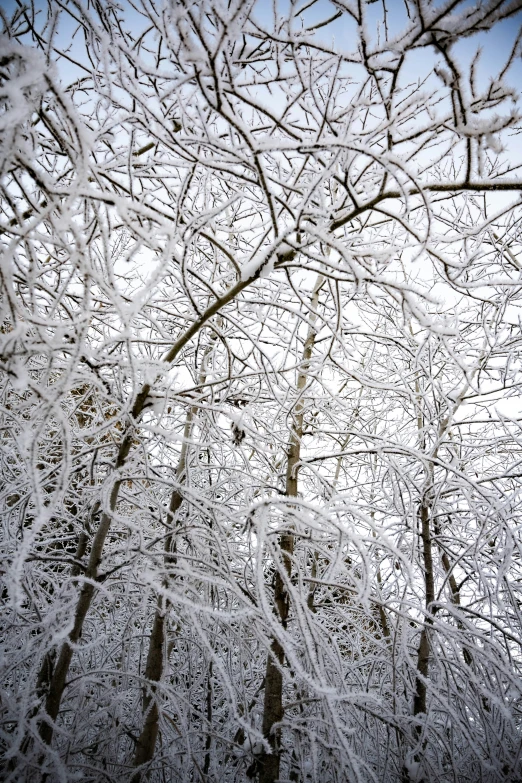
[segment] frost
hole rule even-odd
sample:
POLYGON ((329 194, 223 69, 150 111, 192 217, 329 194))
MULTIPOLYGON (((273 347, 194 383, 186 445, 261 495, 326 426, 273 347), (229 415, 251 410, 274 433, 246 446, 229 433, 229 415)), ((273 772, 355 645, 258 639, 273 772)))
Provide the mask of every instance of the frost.
POLYGON ((138 779, 231 783, 259 779, 329 783, 418 783, 422 780, 522 780, 518 710, 522 669, 521 566, 522 235, 519 167, 512 142, 520 124, 517 89, 510 85, 519 50, 512 2, 394 4, 337 0, 334 4, 193 0, 163 4, 43 2, 3 11, 0 60, 0 437, 1 611, 0 615, 1 739, 6 779, 138 783, 138 779), (471 67, 479 33, 485 56, 471 67))
POLYGON ((405 761, 405 767, 408 773, 411 783, 417 783, 422 780, 422 767, 421 763, 413 760, 405 761))
POLYGON ((241 266, 241 281, 247 281, 255 277, 267 277, 273 272, 275 256, 273 248, 268 248, 267 250, 259 254, 241 266))
POLYGON ((0 91, 0 176, 4 176, 17 151, 18 143, 22 143, 22 149, 30 154, 31 150, 30 134, 28 125, 47 85, 45 77, 48 70, 43 56, 35 48, 18 45, 4 36, 0 36, 0 54, 1 58, 0 91), (27 127, 20 134, 23 126, 27 127))
POLYGON ((17 390, 20 391, 27 389, 29 378, 26 368, 20 361, 11 364, 10 371, 10 379, 12 387, 17 390))

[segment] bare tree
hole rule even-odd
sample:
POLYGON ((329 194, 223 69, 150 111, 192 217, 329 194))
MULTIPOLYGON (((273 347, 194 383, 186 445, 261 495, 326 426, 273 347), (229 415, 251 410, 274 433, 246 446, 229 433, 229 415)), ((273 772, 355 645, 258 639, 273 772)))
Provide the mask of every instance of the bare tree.
POLYGON ((6 780, 240 780, 353 781, 518 779, 520 768, 520 542, 518 533, 520 352, 520 177, 510 145, 521 123, 511 77, 521 50, 516 33, 486 78, 476 41, 519 20, 519 2, 401 2, 293 2, 280 6, 252 0, 84 5, 73 0, 4 8, 0 58, 1 292, 3 596, 1 738, 6 780))

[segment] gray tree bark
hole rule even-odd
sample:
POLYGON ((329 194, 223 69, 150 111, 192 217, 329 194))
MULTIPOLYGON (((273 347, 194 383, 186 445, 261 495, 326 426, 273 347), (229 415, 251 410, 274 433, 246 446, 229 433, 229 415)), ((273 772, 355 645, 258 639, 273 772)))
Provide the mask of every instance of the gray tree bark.
MULTIPOLYGON (((45 706, 45 714, 40 723, 39 731, 42 742, 48 745, 52 742, 55 721, 59 713, 74 646, 81 638, 84 622, 97 589, 96 584, 99 580, 99 568, 105 543, 117 505, 121 483, 121 479, 116 479, 110 494, 108 511, 104 512, 94 538, 85 574, 86 581, 81 590, 76 607, 74 624, 68 638, 62 645, 49 685, 49 691, 45 706)), ((163 357, 163 362, 167 365, 172 364, 185 346, 220 309, 233 300, 260 275, 258 269, 248 279, 239 281, 204 311, 180 337, 163 357)), ((126 464, 134 438, 134 427, 143 413, 151 388, 150 383, 145 383, 135 398, 131 413, 131 423, 127 428, 119 447, 114 470, 119 472, 126 464)))
MULTIPOLYGON (((264 750, 259 758, 259 783, 274 783, 280 776, 281 747, 281 735, 280 726, 284 713, 282 697, 283 689, 284 649, 279 640, 273 637, 266 667, 262 730, 271 751, 264 750)), ((301 451, 304 417, 304 404, 302 395, 306 384, 309 364, 314 346, 316 334, 315 326, 320 291, 324 282, 322 275, 318 275, 312 294, 310 308, 310 326, 304 347, 301 366, 297 380, 297 400, 293 427, 291 432, 288 446, 285 491, 286 497, 293 498, 298 497, 298 473, 301 451)), ((281 536, 279 542, 285 575, 276 569, 274 588, 274 599, 281 627, 286 630, 290 609, 290 601, 285 582, 291 580, 292 570, 292 559, 294 548, 294 536, 290 533, 281 536)))
MULTIPOLYGON (((137 770, 131 778, 131 783, 140 783, 144 776, 144 766, 153 759, 159 730, 160 711, 158 690, 155 684, 160 683, 163 674, 166 654, 168 624, 167 620, 168 602, 158 595, 150 639, 145 671, 145 678, 150 685, 146 684, 143 690, 143 727, 137 742, 133 762, 137 770)), ((188 446, 194 421, 198 411, 197 406, 192 406, 188 411, 185 422, 182 445, 176 472, 176 488, 171 495, 167 520, 168 535, 165 540, 164 551, 165 578, 164 585, 168 586, 168 568, 176 563, 176 530, 177 516, 183 502, 181 487, 186 479, 188 446)), ((207 376, 206 367, 207 360, 218 336, 213 332, 210 341, 203 354, 201 371, 199 375, 199 384, 204 385, 207 376)))

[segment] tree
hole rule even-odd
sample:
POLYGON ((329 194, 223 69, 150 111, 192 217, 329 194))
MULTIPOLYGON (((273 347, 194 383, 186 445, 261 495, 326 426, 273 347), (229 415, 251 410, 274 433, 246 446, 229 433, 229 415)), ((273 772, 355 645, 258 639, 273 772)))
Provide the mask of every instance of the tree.
POLYGON ((250 0, 142 3, 20 5, 2 13, 1 83, 2 401, 4 569, 2 740, 5 780, 185 780, 334 781, 507 780, 520 778, 519 419, 520 177, 509 144, 521 121, 510 76, 519 56, 519 36, 512 36, 496 72, 483 76, 475 41, 518 20, 519 2, 431 3, 326 2, 267 4, 250 0), (514 400, 512 409, 495 407, 501 398, 514 400))

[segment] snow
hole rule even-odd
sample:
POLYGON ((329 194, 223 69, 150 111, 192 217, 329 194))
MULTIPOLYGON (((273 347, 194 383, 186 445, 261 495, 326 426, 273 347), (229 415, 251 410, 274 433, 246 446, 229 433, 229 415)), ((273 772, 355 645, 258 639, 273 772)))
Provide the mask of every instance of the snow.
POLYGON ((520 694, 521 470, 522 357, 520 331, 520 179, 510 141, 519 121, 518 96, 496 46, 493 66, 471 86, 472 42, 485 23, 502 26, 507 4, 481 3, 466 8, 422 1, 387 12, 383 3, 254 4, 240 0, 117 3, 53 3, 5 14, 0 61, 0 284, 0 528, 2 532, 0 662, 3 686, 0 737, 8 762, 7 780, 30 780, 40 768, 50 780, 128 783, 147 748, 150 775, 175 781, 241 781, 252 776, 275 740, 282 745, 278 779, 399 783, 451 777, 460 781, 488 779, 504 766, 522 780, 516 712, 520 694), (414 699, 419 680, 426 684, 426 704, 414 699), (421 641, 429 637, 431 655, 423 662, 421 641))

